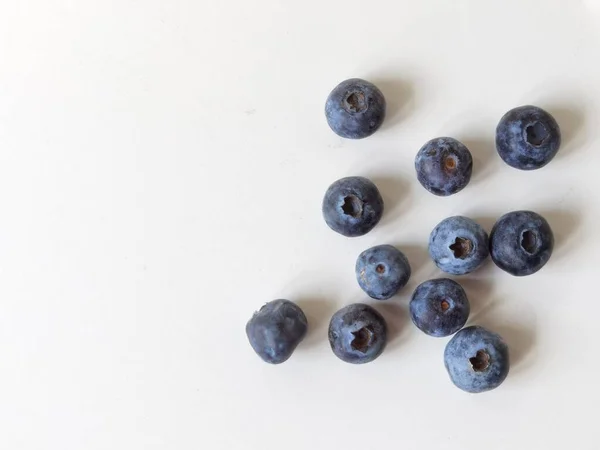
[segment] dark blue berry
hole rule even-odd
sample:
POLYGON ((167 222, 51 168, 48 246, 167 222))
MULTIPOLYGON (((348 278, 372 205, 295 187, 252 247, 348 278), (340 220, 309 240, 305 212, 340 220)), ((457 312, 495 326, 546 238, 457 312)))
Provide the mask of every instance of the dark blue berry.
POLYGON ((550 162, 554 157, 559 149, 561 141, 561 134, 558 124, 552 115, 540 108, 533 106, 521 106, 511 110, 502 117, 496 129, 496 148, 499 155, 508 165, 521 170, 532 170, 541 168, 550 162))
POLYGON ((382 315, 369 305, 357 303, 349 305, 336 312, 332 317, 329 326, 328 336, 332 350, 337 357, 346 362, 356 364, 367 363, 377 358, 384 350, 387 340, 387 325, 382 315))
POLYGON ((509 371, 509 360, 508 347, 499 335, 478 326, 470 326, 459 331, 448 343, 445 349, 444 356, 445 366, 453 383, 459 388, 469 393, 479 393, 496 388, 505 380, 509 371))
POLYGON ((533 274, 542 268, 547 262, 552 254, 554 243, 553 233, 547 221, 537 213, 529 211, 515 211, 502 216, 495 224, 490 235, 490 251, 492 259, 499 268, 515 276, 523 276, 533 274))
POLYGON ((383 200, 375 184, 367 178, 354 176, 343 178, 333 183, 328 189, 323 199, 322 210, 325 221, 331 229, 347 237, 354 237, 364 235, 377 225, 382 216, 384 207, 383 200))
POLYGON ((394 295, 403 287, 407 284, 411 274, 411 268, 407 258, 401 251, 390 245, 380 245, 368 249, 362 252, 359 256, 356 263, 355 270, 357 280, 361 288, 372 298, 380 300, 388 299, 394 295))
POLYGON ((488 242, 488 235, 482 227, 471 219, 461 216, 454 216, 444 220, 435 227, 430 236, 429 243, 429 254, 439 268, 444 272, 456 275, 461 275, 471 272, 481 266, 489 255, 488 242))
POLYGON ((376 86, 362 79, 355 78, 344 81, 335 87, 328 96, 325 107, 325 114, 330 128, 339 136, 350 139, 359 139, 367 137, 374 133, 382 124, 385 116, 386 104, 384 96, 376 86))
POLYGON ((291 301, 281 299, 268 302, 257 312, 253 316, 246 325, 246 333, 250 343, 254 350, 264 361, 274 364, 282 363, 288 359, 307 333, 307 319, 301 308, 291 301))
POLYGON ((413 323, 422 331, 430 336, 441 337, 452 335, 464 326, 470 314, 470 305, 464 290, 458 283, 450 279, 445 278, 426 281, 418 286, 414 292, 410 302, 410 313, 413 323))
POLYGON ((418 151, 415 161, 417 177, 422 186, 430 192, 439 196, 448 196, 456 193, 463 189, 469 182, 471 178, 473 162, 471 154, 465 145, 455 139, 448 137, 440 137, 429 141, 418 151))

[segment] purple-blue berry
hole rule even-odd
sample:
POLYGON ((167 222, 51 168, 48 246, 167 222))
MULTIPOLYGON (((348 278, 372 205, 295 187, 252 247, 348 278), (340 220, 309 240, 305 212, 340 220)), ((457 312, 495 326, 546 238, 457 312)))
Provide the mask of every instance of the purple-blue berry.
POLYGON ((322 212, 327 225, 333 230, 347 237, 354 237, 364 235, 374 228, 380 220, 384 209, 383 199, 374 183, 368 179, 363 177, 354 176, 340 179, 333 183, 327 190, 322 203, 322 212))
POLYGON ((328 336, 332 350, 337 357, 346 362, 354 364, 361 364, 371 362, 382 354, 387 342, 387 325, 382 315, 369 305, 359 303, 349 305, 339 310, 332 316, 329 326, 328 336))
POLYGON ((386 102, 382 93, 375 85, 362 79, 354 78, 342 82, 333 89, 326 100, 325 113, 330 128, 339 136, 350 139, 360 139, 372 135, 381 125, 385 117, 386 102))
POLYGON ((398 249, 390 245, 380 245, 370 248, 362 252, 358 257, 355 268, 355 272, 358 283, 363 290, 372 298, 380 300, 388 299, 393 296, 403 287, 407 284, 411 274, 411 268, 407 257, 398 249))
POLYGON ((507 345, 499 335, 479 326, 471 326, 461 330, 453 336, 446 346, 444 353, 444 363, 451 380, 456 386, 464 391, 472 393, 481 393, 498 387, 507 377, 509 370, 509 354, 507 345))
POLYGON ((247 336, 252 347, 261 359, 272 364, 278 364, 287 360, 306 335, 308 326, 307 319, 300 307, 289 300, 280 299, 266 303, 260 310, 256 312, 246 325, 247 336))
POLYGON ((422 331, 430 336, 441 337, 452 335, 464 326, 470 314, 470 305, 464 290, 458 283, 450 279, 445 278, 426 281, 418 286, 414 292, 409 305, 411 318, 414 324, 422 331))
POLYGON ((551 114, 538 107, 528 105, 515 108, 509 111, 501 118, 496 130, 496 148, 499 155, 508 165, 521 170, 532 170, 541 168, 550 162, 558 152, 561 142, 561 134, 559 126, 551 114))
POLYGON ((495 224, 490 235, 490 251, 492 259, 499 268, 515 276, 524 276, 532 274, 540 270, 548 261, 551 256, 554 245, 554 236, 549 224, 543 217, 533 211, 515 211, 504 215, 495 224))
POLYGON ((450 137, 440 137, 429 141, 418 152, 415 159, 415 167, 418 179, 422 186, 430 192, 439 196, 448 196, 456 193, 463 189, 469 182, 471 178, 473 162, 471 153, 464 144, 450 137))
POLYGON ((435 227, 430 236, 429 243, 429 254, 437 266, 443 271, 450 274, 461 275, 469 273, 481 266, 489 255, 488 242, 488 235, 482 227, 471 219, 461 216, 453 216, 442 221, 435 227))

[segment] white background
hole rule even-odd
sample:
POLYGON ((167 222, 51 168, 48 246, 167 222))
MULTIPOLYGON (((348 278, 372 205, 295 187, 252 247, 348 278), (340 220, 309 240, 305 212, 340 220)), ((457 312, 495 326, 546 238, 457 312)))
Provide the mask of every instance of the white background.
POLYGON ((0 448, 8 450, 182 449, 453 449, 598 448, 598 299, 600 120, 600 2, 569 0, 345 1, 40 0, 4 1, 0 4, 0 448), (470 396, 451 385, 441 357, 447 339, 430 338, 417 330, 407 317, 407 302, 417 283, 442 275, 427 257, 426 244, 431 228, 448 215, 462 214, 477 219, 488 231, 499 216, 514 209, 532 209, 544 215, 555 231, 556 251, 545 268, 533 277, 513 278, 491 264, 461 279, 473 305, 469 323, 484 325, 500 333, 509 344, 513 364, 507 381, 494 392, 470 396), (537 172, 521 172, 503 164, 493 148, 495 125, 508 108, 533 103, 554 114, 563 131, 563 146, 551 164, 537 172), (373 363, 357 367, 341 362, 332 353, 325 334, 330 317, 340 306, 359 301, 374 304, 387 318, 393 335, 384 354, 373 363), (388 100, 388 116, 380 132, 359 142, 340 139, 327 127, 323 112, 325 98, 338 81, 359 76, 378 84, 388 100), (364 237, 347 239, 329 230, 320 215, 321 199, 330 182, 347 175, 369 176, 379 186, 387 206, 381 224, 364 237), (278 297, 296 301, 309 317, 310 333, 287 363, 267 366, 254 354, 245 337, 245 323, 262 304, 278 297), (464 191, 449 198, 434 197, 417 184, 413 157, 424 142, 440 135, 454 136, 470 147, 475 160, 473 180, 464 191), (356 256, 370 245, 392 243, 407 253, 414 271, 408 286, 387 303, 369 300, 357 286, 353 271, 356 256))

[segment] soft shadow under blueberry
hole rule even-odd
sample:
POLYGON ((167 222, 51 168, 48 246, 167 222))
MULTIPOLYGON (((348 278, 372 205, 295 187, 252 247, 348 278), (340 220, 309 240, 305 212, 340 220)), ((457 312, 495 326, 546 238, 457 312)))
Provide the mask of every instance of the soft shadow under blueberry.
POLYGON ((410 322, 406 305, 401 305, 390 300, 373 303, 368 303, 382 314, 386 322, 388 330, 388 336, 387 349, 390 350, 400 346, 404 341, 408 334, 410 322))
POLYGON ((414 90, 412 86, 409 82, 395 78, 375 78, 370 81, 378 87, 382 92, 386 100, 386 116, 381 128, 383 130, 394 127, 397 123, 410 116, 415 107, 414 94, 414 90))
POLYGON ((329 299, 314 297, 297 299, 295 303, 302 309, 308 320, 308 331, 304 341, 301 345, 307 348, 320 343, 327 339, 327 330, 330 319, 336 309, 334 303, 329 299))
POLYGON ((541 210, 536 212, 544 217, 548 222, 554 234, 554 249, 549 263, 559 260, 576 246, 587 241, 579 236, 580 232, 581 214, 575 210, 541 210))
POLYGON ((427 248, 426 246, 420 246, 412 244, 394 243, 392 245, 401 251, 408 259, 411 270, 411 279, 421 271, 425 265, 430 259, 427 248))
POLYGON ((410 184, 407 180, 397 176, 385 175, 377 175, 368 177, 375 183, 381 194, 384 202, 384 210, 380 225, 385 225, 389 223, 395 222, 402 213, 408 211, 410 206, 410 184))
POLYGON ((473 215, 467 216, 483 227, 486 232, 489 236, 493 227, 496 222, 503 214, 499 214, 498 216, 483 216, 473 215))
MULTIPOLYGON (((482 326, 500 335, 508 345, 510 360, 510 374, 515 375, 523 372, 535 364, 536 329, 535 331, 536 324, 532 322, 525 323, 516 317, 509 320, 505 315, 501 317, 494 311, 493 305, 485 311, 485 314, 481 314, 474 323, 469 323, 469 325, 477 325, 482 326)), ((498 303, 492 300, 491 305, 498 303)))
MULTIPOLYGON (((542 209, 531 209, 535 212, 539 214, 547 220, 553 232, 555 241, 553 253, 551 260, 556 260, 562 257, 579 242, 586 242, 581 238, 579 229, 582 218, 580 212, 575 209, 554 209, 550 210, 542 209)), ((496 217, 484 216, 473 216, 472 219, 478 223, 490 234, 495 222, 504 214, 500 214, 496 217)))
POLYGON ((489 179, 490 174, 494 172, 494 167, 498 165, 501 161, 496 151, 495 145, 494 130, 490 130, 489 137, 467 136, 457 138, 470 150, 473 160, 473 170, 470 182, 467 189, 485 180, 489 179))
POLYGON ((469 323, 477 321, 479 317, 485 317, 486 314, 493 306, 492 294, 493 290, 493 285, 491 277, 482 279, 467 277, 456 277, 452 279, 461 285, 467 294, 471 310, 469 318, 469 323))
POLYGON ((545 108, 556 120, 559 126, 561 133, 561 145, 556 157, 558 159, 568 156, 578 148, 582 147, 587 141, 588 137, 588 133, 586 129, 586 120, 584 110, 577 106, 564 105, 551 105, 545 108))

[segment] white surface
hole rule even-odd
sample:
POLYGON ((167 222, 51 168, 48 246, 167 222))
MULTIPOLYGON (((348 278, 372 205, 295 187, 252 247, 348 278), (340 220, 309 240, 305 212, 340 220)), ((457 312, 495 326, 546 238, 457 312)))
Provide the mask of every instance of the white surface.
POLYGON ((600 8, 597 1, 353 1, 66 1, 3 1, 0 16, 0 449, 187 449, 453 449, 598 448, 597 404, 600 399, 597 320, 600 188, 600 8), (472 322, 500 331, 509 344, 514 365, 506 382, 494 392, 468 396, 451 385, 441 359, 446 340, 427 337, 414 328, 407 316, 407 301, 416 284, 441 274, 426 256, 427 236, 435 224, 452 213, 476 217, 488 230, 499 215, 523 207, 545 214, 556 233, 556 251, 548 265, 537 275, 516 280, 490 264, 462 281, 473 304, 472 322), (502 164, 493 147, 495 124, 509 108, 532 103, 552 111, 563 130, 564 144, 554 162, 540 171, 524 173, 502 164), (346 365, 333 356, 326 338, 327 321, 337 308, 354 301, 374 302, 393 328, 393 339, 379 360, 363 366, 346 365), (381 189, 387 208, 381 224, 365 237, 346 239, 327 229, 320 214, 321 197, 331 181, 346 175, 370 176, 381 189), (323 114, 324 100, 332 87, 348 77, 363 77, 379 85, 388 100, 388 117, 381 131, 364 141, 341 140, 328 129, 323 114), (298 302, 310 317, 310 333, 289 361, 279 367, 263 364, 248 345, 243 327, 255 309, 280 296, 298 302), (466 190, 450 198, 436 198, 418 185, 413 168, 414 156, 424 141, 446 134, 464 141, 475 155, 474 178, 466 190), (414 270, 410 285, 389 302, 367 301, 352 274, 356 256, 368 246, 393 243, 407 252, 414 270))

